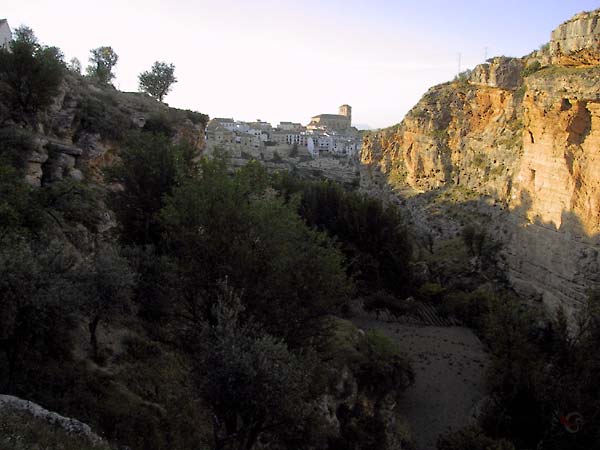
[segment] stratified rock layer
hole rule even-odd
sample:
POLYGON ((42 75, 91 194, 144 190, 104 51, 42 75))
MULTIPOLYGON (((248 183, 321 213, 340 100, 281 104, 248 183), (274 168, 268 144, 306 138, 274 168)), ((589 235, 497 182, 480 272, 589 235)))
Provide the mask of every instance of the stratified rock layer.
MULTIPOLYGON (((489 218, 487 224, 493 236, 503 243, 503 255, 510 281, 520 292, 534 294, 551 306, 561 304, 573 311, 583 302, 589 289, 600 287, 600 67, 593 62, 600 61, 600 53, 597 49, 600 14, 600 10, 578 16, 556 29, 550 46, 555 61, 567 64, 546 66, 524 78, 520 73, 515 79, 516 67, 526 67, 537 55, 522 59, 496 58, 474 70, 469 79, 432 87, 398 126, 365 138, 361 158, 363 165, 361 185, 366 191, 390 186, 401 199, 420 197, 435 191, 464 190, 489 200, 462 201, 489 218), (580 64, 575 68, 572 63, 578 58, 580 64)), ((457 226, 436 226, 435 234, 450 237, 457 232, 457 226)), ((422 202, 405 200, 406 205, 416 205, 414 216, 422 214, 422 202)), ((415 220, 421 226, 428 225, 415 220)))
POLYGON ((550 50, 552 57, 552 62, 556 64, 596 64, 600 63, 600 19, 599 10, 581 13, 561 25, 553 31, 550 44, 550 50))

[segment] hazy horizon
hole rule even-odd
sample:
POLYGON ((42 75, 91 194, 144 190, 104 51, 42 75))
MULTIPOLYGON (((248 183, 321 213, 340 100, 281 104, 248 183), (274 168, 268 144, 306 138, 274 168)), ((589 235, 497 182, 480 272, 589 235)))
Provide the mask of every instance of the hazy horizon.
POLYGON ((157 1, 132 1, 125 5, 113 0, 106 0, 101 8, 72 0, 49 2, 25 0, 0 9, 0 18, 7 18, 13 30, 23 24, 31 27, 43 43, 60 47, 68 60, 76 56, 86 68, 90 49, 110 44, 119 56, 114 84, 123 91, 137 91, 137 75, 158 60, 175 64, 178 82, 166 100, 171 106, 195 110, 217 117, 233 117, 240 120, 291 121, 306 124, 312 115, 337 112, 338 105, 346 103, 353 107, 353 123, 378 128, 397 124, 430 86, 453 79, 457 72, 460 52, 462 70, 473 67, 491 56, 523 56, 548 41, 552 30, 578 12, 598 8, 599 4, 588 0, 565 2, 557 1, 505 2, 470 1, 448 4, 440 0, 419 3, 387 0, 345 2, 308 0, 299 5, 295 2, 260 0, 251 3, 229 0, 178 1, 166 3, 157 1))

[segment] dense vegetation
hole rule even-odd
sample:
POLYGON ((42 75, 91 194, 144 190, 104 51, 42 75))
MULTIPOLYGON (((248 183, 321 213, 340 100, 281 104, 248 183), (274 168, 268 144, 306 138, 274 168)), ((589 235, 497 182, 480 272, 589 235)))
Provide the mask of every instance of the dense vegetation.
MULTIPOLYGON (((310 221, 294 192, 282 192, 282 175, 274 179, 256 162, 230 174, 224 160, 199 160, 191 142, 175 133, 172 117, 151 115, 141 129, 133 129, 112 103, 109 85, 82 94, 75 117, 76 126, 120 145, 117 160, 103 173, 104 180, 45 180, 35 189, 25 182, 28 156, 35 150, 36 130, 31 125, 48 113, 48 99, 14 116, 25 117, 19 128, 7 122, 0 135, 0 389, 88 423, 111 442, 137 449, 187 449, 207 447, 246 450, 266 445, 284 449, 307 445, 317 448, 388 448, 390 441, 407 440, 376 412, 379 404, 409 386, 413 379, 411 368, 390 340, 378 334, 360 335, 352 324, 335 318, 375 272, 369 265, 382 263, 367 252, 367 236, 358 229, 344 230, 339 219, 335 229, 310 221), (328 425, 321 406, 329 396, 338 396, 343 409, 339 427, 328 425), (337 388, 342 372, 355 381, 355 396, 337 388)), ((337 214, 352 214, 358 224, 385 218, 387 210, 329 185, 336 194, 337 214)), ((26 428, 18 432, 11 421, 2 423, 6 430, 54 446, 62 434, 48 435, 26 428)), ((409 259, 408 243, 399 239, 398 256, 409 259)), ((110 81, 110 64, 97 60, 94 67, 108 70, 104 82, 110 81)), ((6 54, 5 73, 13 71, 13 54, 6 54)), ((36 43, 28 48, 35 59, 43 47, 36 43)), ((389 226, 402 233, 399 218, 389 226)), ((55 64, 64 67, 58 51, 55 64)), ((76 445, 64 437, 65 448, 76 445)), ((303 189, 322 189, 317 184, 303 189)))
POLYGON ((570 330, 564 313, 560 308, 552 318, 510 296, 491 295, 482 289, 467 293, 456 291, 444 294, 444 308, 461 318, 478 332, 490 350, 491 364, 486 374, 490 400, 481 412, 478 427, 457 431, 440 439, 437 447, 441 450, 462 450, 468 448, 485 448, 502 450, 538 448, 549 449, 595 449, 600 441, 600 393, 597 381, 600 376, 600 359, 594 349, 600 345, 600 312, 597 294, 591 294, 587 307, 581 312, 574 329, 570 330))
MULTIPOLYGON (((600 343, 599 297, 593 294, 575 329, 569 331, 563 311, 549 318, 505 294, 491 294, 489 288, 465 289, 428 282, 418 286, 411 272, 412 239, 400 211, 330 182, 306 182, 288 173, 269 174, 256 161, 231 174, 224 159, 200 160, 191 143, 176 136, 175 123, 181 116, 153 115, 135 131, 102 86, 84 94, 74 122, 82 129, 119 144, 118 156, 99 182, 64 179, 33 188, 25 181, 27 156, 34 150, 38 122, 47 112, 66 72, 60 50, 39 44, 30 29, 21 28, 10 51, 0 50, 1 123, 0 134, 0 389, 87 422, 110 441, 137 450, 210 448, 250 450, 254 448, 385 449, 411 445, 399 423, 382 413, 414 380, 414 373, 393 342, 378 332, 361 333, 342 316, 352 299, 361 298, 366 305, 403 312, 403 298, 411 293, 477 330, 493 357, 488 377, 490 400, 477 425, 449 433, 438 441, 439 450, 595 449, 600 441, 600 359, 595 351, 600 343)), ((81 442, 37 426, 18 427, 18 414, 0 415, 0 431, 7 434, 22 433, 24 450, 40 441, 66 448, 85 448, 81 442)), ((492 263, 496 245, 482 230, 468 226, 461 233, 466 255, 492 263)), ((117 59, 108 46, 95 52, 91 74, 107 84, 117 59)), ((203 122, 206 116, 184 111, 185 120, 203 122)))

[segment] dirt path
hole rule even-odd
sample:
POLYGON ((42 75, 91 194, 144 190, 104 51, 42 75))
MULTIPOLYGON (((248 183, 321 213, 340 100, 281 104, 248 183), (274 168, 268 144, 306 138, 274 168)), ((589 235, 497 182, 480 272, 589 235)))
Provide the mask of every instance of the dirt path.
POLYGON ((415 325, 378 321, 371 318, 357 318, 353 320, 357 326, 366 330, 376 328, 383 331, 398 342, 401 348, 410 357, 416 376, 415 384, 405 394, 397 408, 410 425, 417 445, 417 450, 435 450, 437 437, 452 428, 456 429, 466 425, 470 422, 472 408, 484 395, 484 374, 487 363, 487 356, 481 343, 471 330, 463 327, 446 327, 415 325))

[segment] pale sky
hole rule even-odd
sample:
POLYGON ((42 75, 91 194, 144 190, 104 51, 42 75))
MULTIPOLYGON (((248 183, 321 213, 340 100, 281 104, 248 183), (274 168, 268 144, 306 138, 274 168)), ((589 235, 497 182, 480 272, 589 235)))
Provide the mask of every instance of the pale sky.
POLYGON ((166 100, 171 106, 195 110, 217 117, 233 117, 240 120, 262 119, 275 124, 284 121, 307 123, 312 115, 336 112, 339 105, 346 103, 353 106, 353 124, 383 127, 397 124, 430 86, 452 79, 458 71, 459 52, 463 70, 484 61, 485 56, 523 56, 548 41, 551 30, 578 12, 600 7, 599 0, 472 0, 464 1, 420 0, 304 0, 300 1, 244 0, 104 0, 97 2, 78 0, 20 0, 13 2, 5 1, 0 10, 0 18, 7 18, 12 28, 25 24, 32 28, 42 43, 60 47, 68 60, 76 56, 86 67, 90 49, 110 44, 119 56, 115 85, 123 91, 137 91, 138 75, 158 60, 175 64, 178 81, 166 100))

